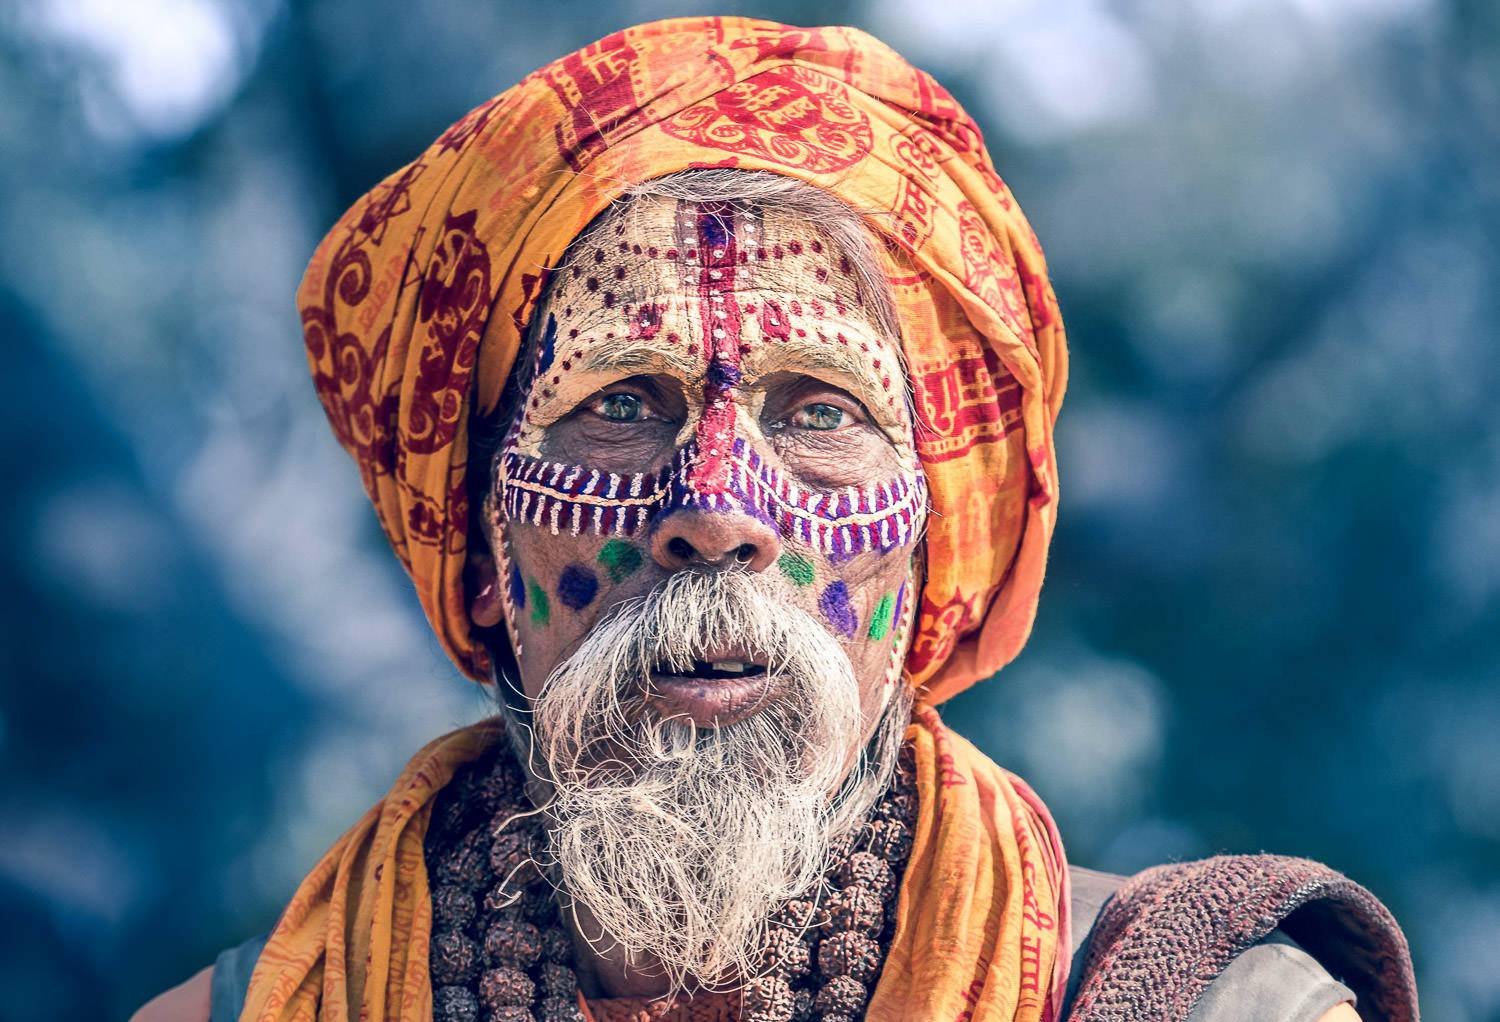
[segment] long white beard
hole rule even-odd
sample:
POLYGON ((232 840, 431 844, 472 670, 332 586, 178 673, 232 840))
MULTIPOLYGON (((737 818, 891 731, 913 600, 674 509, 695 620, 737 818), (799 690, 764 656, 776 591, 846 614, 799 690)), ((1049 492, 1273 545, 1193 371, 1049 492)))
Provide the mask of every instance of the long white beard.
POLYGON ((551 674, 532 709, 541 772, 555 791, 548 805, 550 854, 564 893, 587 908, 603 929, 603 946, 616 945, 635 964, 659 967, 677 990, 692 982, 714 986, 755 974, 770 915, 781 903, 807 891, 826 870, 831 843, 860 822, 889 783, 911 707, 909 696, 894 694, 869 749, 864 749, 858 687, 848 656, 816 619, 778 599, 767 579, 741 572, 681 572, 643 600, 614 609, 551 674), (646 708, 638 693, 652 669, 687 670, 691 663, 725 647, 749 651, 766 663, 776 697, 754 715, 725 727, 700 729, 683 719, 664 720, 646 708))

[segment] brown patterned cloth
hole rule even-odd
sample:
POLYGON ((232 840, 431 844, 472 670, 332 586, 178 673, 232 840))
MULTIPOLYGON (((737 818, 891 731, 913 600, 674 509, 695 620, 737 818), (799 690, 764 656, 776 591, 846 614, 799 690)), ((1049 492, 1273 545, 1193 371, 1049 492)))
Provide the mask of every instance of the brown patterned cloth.
POLYGON ((1129 879, 1103 909, 1093 931, 1082 980, 1068 1022, 1120 1022, 1143 1019, 1182 1022, 1209 984, 1237 955, 1275 929, 1284 930, 1356 994, 1363 1022, 1419 1022, 1416 988, 1408 945, 1394 918, 1370 892, 1338 872, 1310 860, 1274 855, 1235 855, 1151 868, 1129 879))

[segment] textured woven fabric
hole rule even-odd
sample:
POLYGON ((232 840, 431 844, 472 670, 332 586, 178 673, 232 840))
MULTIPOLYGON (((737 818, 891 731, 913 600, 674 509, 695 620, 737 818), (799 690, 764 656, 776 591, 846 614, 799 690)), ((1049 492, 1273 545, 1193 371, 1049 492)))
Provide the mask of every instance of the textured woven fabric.
POLYGON ((1268 855, 1239 855, 1151 868, 1129 879, 1103 909, 1091 935, 1086 962, 1068 1022, 1124 1022, 1146 1018, 1168 1022, 1186 1019, 1206 989, 1236 956, 1279 926, 1355 993, 1363 1022, 1417 1022, 1419 1017, 1414 976, 1405 937, 1388 911, 1369 891, 1328 867, 1305 859, 1268 855))
MULTIPOLYGON (((1058 1018, 1068 964, 1068 896, 1066 868, 1055 825, 1031 790, 943 726, 933 708, 920 706, 906 737, 913 747, 919 808, 913 848, 896 900, 896 932, 864 1017, 877 1022, 917 1019, 961 1019, 1039 1022, 1058 1018)), ((308 1019, 428 1022, 432 997, 428 963, 433 911, 424 857, 424 836, 436 797, 458 768, 505 738, 497 722, 486 722, 437 739, 411 761, 388 795, 330 850, 298 888, 258 958, 241 1022, 308 1019)))
POLYGON ((930 498, 926 581, 905 674, 934 703, 993 673, 1019 653, 1033 622, 1059 496, 1052 429, 1068 376, 1063 328, 1038 242, 1011 194, 996 173, 975 124, 942 87, 872 37, 850 28, 801 29, 751 19, 706 17, 663 21, 622 30, 542 68, 451 126, 427 151, 358 200, 317 247, 297 296, 313 377, 337 437, 355 458, 377 513, 445 650, 470 677, 488 680, 487 653, 471 634, 462 585, 469 515, 465 485, 469 413, 495 408, 550 269, 587 224, 633 183, 698 166, 774 171, 823 187, 863 211, 884 239, 930 498))

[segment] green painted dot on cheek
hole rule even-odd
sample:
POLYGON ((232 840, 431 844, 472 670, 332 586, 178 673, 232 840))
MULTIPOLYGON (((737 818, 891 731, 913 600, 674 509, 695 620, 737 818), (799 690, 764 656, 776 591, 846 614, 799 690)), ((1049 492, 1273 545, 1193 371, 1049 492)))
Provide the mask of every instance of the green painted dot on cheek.
POLYGON ((634 573, 643 564, 643 556, 639 548, 628 542, 616 539, 607 541, 596 558, 606 569, 611 581, 617 583, 634 573))
POLYGON ((534 624, 545 626, 550 623, 550 603, 547 593, 535 579, 527 581, 527 591, 531 608, 531 620, 534 624))
POLYGON ((800 587, 810 585, 814 579, 814 569, 812 561, 804 555, 789 552, 781 555, 778 561, 778 565, 783 574, 796 585, 800 587))
POLYGON ((895 605, 895 598, 893 594, 887 593, 880 598, 872 612, 867 634, 870 639, 875 640, 883 639, 890 631, 893 623, 893 612, 895 605))

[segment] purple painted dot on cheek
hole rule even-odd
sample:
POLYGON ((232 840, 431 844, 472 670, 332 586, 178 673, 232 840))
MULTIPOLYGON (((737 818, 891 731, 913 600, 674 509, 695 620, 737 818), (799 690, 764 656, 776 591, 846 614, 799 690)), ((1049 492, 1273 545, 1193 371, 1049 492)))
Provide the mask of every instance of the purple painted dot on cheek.
POLYGON ((819 599, 819 607, 825 618, 837 633, 845 637, 852 637, 857 628, 857 618, 851 603, 847 586, 844 581, 838 580, 831 583, 825 588, 819 599))
POLYGON ((592 602, 598 590, 598 580, 592 571, 580 565, 575 564, 567 566, 562 572, 557 587, 558 597, 565 605, 574 610, 581 610, 592 602))

